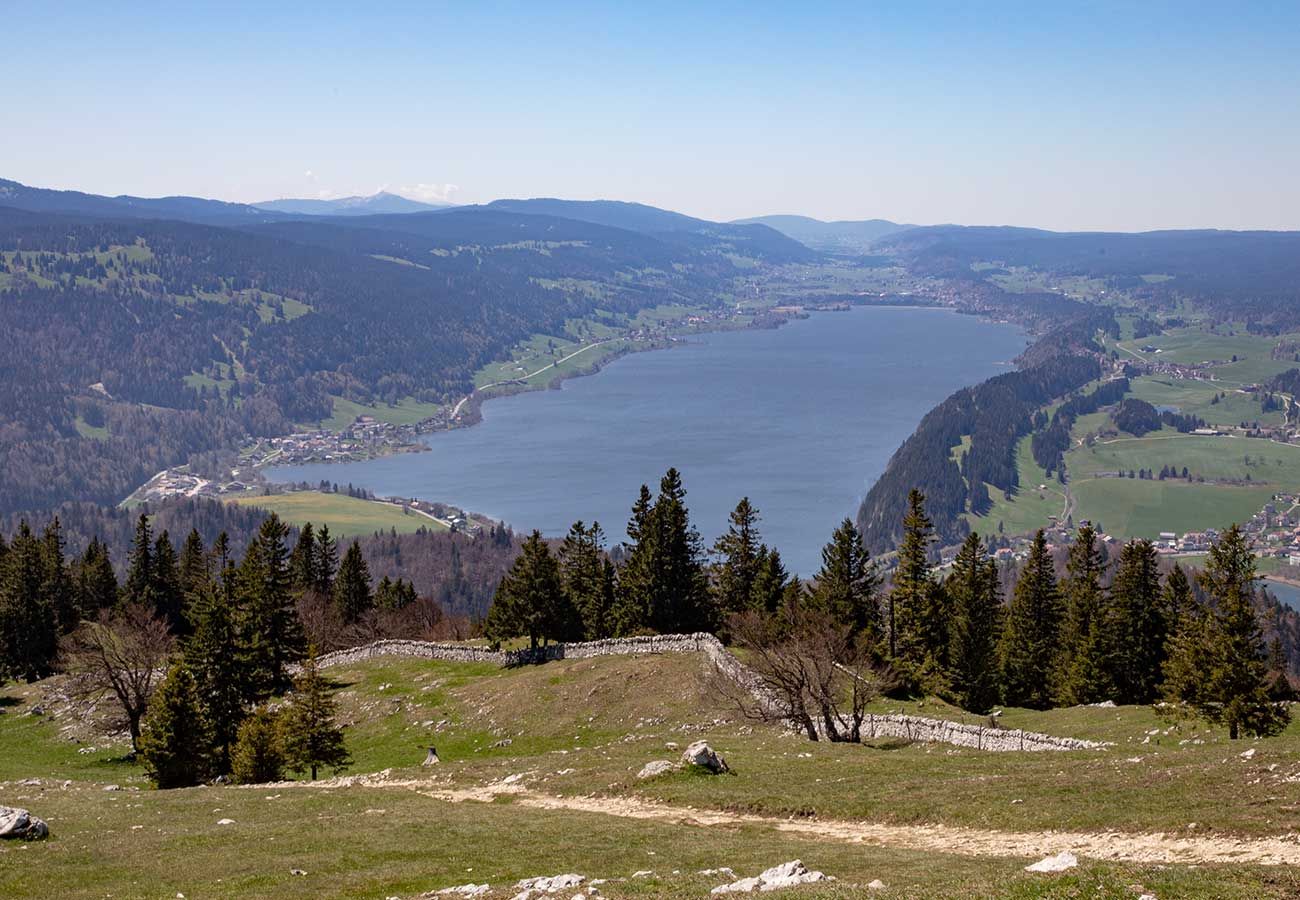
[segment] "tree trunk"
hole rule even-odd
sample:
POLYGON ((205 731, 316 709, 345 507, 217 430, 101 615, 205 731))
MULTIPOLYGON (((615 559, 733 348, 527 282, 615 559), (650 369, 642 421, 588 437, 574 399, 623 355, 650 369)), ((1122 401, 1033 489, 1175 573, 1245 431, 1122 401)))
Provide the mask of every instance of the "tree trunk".
POLYGON ((1239 727, 1237 721, 1234 720, 1229 723, 1229 732, 1230 740, 1237 740, 1239 736, 1239 727))
POLYGON ((131 742, 133 756, 139 753, 139 749, 138 744, 141 732, 140 724, 141 720, 141 715, 130 715, 128 725, 131 742))
POLYGON ((317 780, 317 765, 313 764, 311 767, 311 780, 313 781, 317 780))

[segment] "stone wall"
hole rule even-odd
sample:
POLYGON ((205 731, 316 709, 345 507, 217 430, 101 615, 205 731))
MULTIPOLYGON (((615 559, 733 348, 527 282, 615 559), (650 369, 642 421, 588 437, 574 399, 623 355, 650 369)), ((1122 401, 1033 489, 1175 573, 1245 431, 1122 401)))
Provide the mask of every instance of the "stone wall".
MULTIPOLYGON (((399 640, 381 640, 365 646, 328 653, 318 658, 319 668, 348 664, 379 656, 397 656, 459 662, 488 662, 508 667, 562 659, 583 659, 607 656, 670 653, 702 653, 723 674, 752 693, 763 705, 775 705, 775 698, 766 690, 757 674, 738 659, 712 634, 699 633, 610 639, 587 642, 550 644, 537 650, 503 651, 465 644, 399 640)), ((914 716, 892 714, 870 716, 863 726, 863 738, 897 737, 920 742, 939 742, 994 752, 1080 750, 1104 748, 1105 743, 914 716)))

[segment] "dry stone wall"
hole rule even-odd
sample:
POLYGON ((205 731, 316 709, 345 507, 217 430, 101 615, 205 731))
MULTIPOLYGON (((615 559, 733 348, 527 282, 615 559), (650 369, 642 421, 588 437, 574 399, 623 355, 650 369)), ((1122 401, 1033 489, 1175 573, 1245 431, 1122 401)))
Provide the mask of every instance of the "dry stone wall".
MULTIPOLYGON (((576 643, 558 643, 532 650, 502 651, 474 645, 406 640, 381 640, 365 646, 327 653, 318 659, 319 668, 349 664, 374 657, 393 656, 460 662, 487 662, 507 667, 563 659, 584 659, 608 656, 673 653, 702 653, 726 676, 751 692, 762 703, 775 703, 758 676, 731 653, 712 633, 688 634, 643 636, 576 643)), ((1104 743, 1024 731, 990 727, 908 715, 870 715, 862 730, 865 738, 896 737, 919 742, 937 742, 995 752, 1025 752, 1098 749, 1109 745, 1104 743)))

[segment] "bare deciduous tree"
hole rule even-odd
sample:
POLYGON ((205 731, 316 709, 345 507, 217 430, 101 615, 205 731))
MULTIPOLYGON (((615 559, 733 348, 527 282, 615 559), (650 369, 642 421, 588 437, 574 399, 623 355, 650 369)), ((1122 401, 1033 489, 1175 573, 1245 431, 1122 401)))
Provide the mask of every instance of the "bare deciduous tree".
POLYGON ((70 673, 70 692, 74 698, 85 701, 96 701, 108 695, 113 698, 121 715, 117 723, 130 733, 133 753, 138 751, 140 724, 155 688, 165 675, 166 663, 174 647, 174 640, 165 622, 141 604, 128 604, 119 611, 102 613, 97 620, 86 622, 65 638, 61 650, 65 668, 70 673))
POLYGON ((859 742, 867 705, 888 687, 888 675, 874 663, 868 646, 851 637, 851 630, 821 611, 804 609, 792 603, 770 617, 756 612, 744 612, 729 620, 733 644, 741 651, 748 666, 748 673, 723 673, 717 689, 748 718, 790 724, 814 740, 859 742))

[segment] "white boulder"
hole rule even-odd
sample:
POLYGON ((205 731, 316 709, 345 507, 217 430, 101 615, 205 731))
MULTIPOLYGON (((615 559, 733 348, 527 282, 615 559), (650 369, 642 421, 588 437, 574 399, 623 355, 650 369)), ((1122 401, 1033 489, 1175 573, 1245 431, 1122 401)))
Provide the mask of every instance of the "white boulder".
POLYGON ((638 780, 644 780, 657 777, 668 772, 674 771, 676 767, 671 761, 665 760, 656 760, 648 763, 641 769, 637 776, 638 780))
POLYGON ((799 860, 794 860, 766 870, 754 877, 740 879, 731 883, 713 888, 711 893, 716 894, 760 892, 782 889, 804 884, 830 880, 834 880, 822 872, 810 870, 799 860))
POLYGON ((4 806, 0 806, 0 839, 8 838, 26 840, 39 840, 48 837, 49 831, 47 824, 42 820, 33 816, 25 809, 4 806))
POLYGON ((711 748, 707 742, 701 740, 690 744, 684 752, 682 758, 683 763, 704 768, 716 774, 723 773, 729 771, 726 761, 711 748))
POLYGON ((515 888, 522 891, 535 891, 543 893, 555 893, 562 890, 578 887, 585 879, 582 875, 568 873, 552 876, 542 876, 520 880, 516 883, 515 888))
POLYGON ((1025 871, 1040 873, 1053 873, 1065 871, 1078 865, 1078 859, 1073 853, 1067 850, 1056 855, 1047 857, 1040 861, 1025 867, 1025 871))

